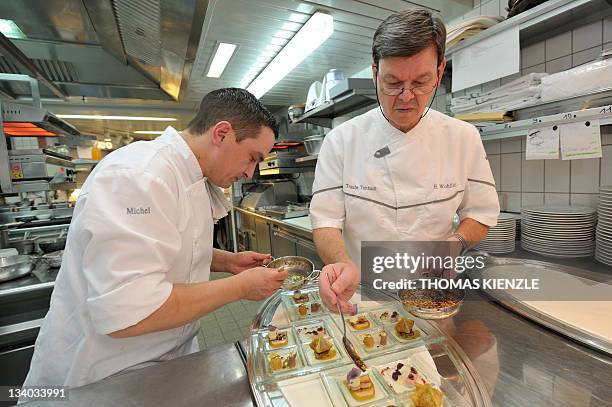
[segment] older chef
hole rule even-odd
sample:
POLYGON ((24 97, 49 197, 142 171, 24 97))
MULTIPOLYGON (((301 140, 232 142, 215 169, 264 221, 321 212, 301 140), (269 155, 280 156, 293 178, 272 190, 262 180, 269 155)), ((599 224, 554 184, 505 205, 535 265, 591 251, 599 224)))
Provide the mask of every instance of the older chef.
POLYGON ((328 134, 319 154, 310 209, 314 240, 320 257, 327 265, 322 272, 329 274, 333 283, 330 288, 327 277, 320 278, 320 287, 323 299, 328 307, 334 306, 338 300, 347 312, 351 310, 346 302, 353 294, 360 280, 360 244, 362 240, 424 241, 443 240, 459 241, 464 246, 485 238, 489 227, 496 224, 499 207, 494 181, 479 134, 475 127, 430 109, 430 102, 441 80, 446 64, 444 56, 446 31, 443 22, 425 10, 408 10, 391 15, 379 26, 374 35, 372 51, 373 59, 372 69, 379 106, 342 124, 328 134), (462 222, 452 235, 453 218, 457 212, 462 222))
POLYGON ((81 386, 123 371, 178 357, 197 350, 198 318, 226 304, 241 299, 260 300, 269 296, 280 287, 287 272, 261 267, 269 256, 251 252, 235 254, 213 249, 213 224, 227 213, 228 205, 219 187, 227 187, 240 178, 251 177, 255 167, 273 146, 278 127, 275 119, 257 99, 245 90, 230 88, 213 91, 204 97, 197 115, 182 134, 170 127, 155 141, 133 143, 112 153, 101 162, 88 178, 76 204, 61 267, 52 296, 50 309, 41 327, 25 386, 48 385, 81 386), (210 271, 229 271, 236 275, 223 279, 209 281, 210 271))

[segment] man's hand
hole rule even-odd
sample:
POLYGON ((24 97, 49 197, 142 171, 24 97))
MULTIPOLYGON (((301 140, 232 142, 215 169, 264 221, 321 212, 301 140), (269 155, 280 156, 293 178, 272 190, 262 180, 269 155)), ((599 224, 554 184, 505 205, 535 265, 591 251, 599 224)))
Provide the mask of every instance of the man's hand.
POLYGON ((282 268, 278 269, 274 268, 256 267, 241 272, 235 277, 239 282, 238 287, 241 291, 241 298, 249 300, 262 300, 271 296, 274 292, 280 288, 284 280, 288 277, 288 272, 282 268))
POLYGON ((227 267, 227 271, 233 274, 238 274, 245 270, 260 266, 264 266, 268 264, 271 260, 271 254, 263 254, 251 251, 244 251, 246 252, 233 253, 229 259, 227 267))
POLYGON ((319 281, 320 294, 323 302, 326 307, 333 312, 337 311, 336 303, 338 302, 343 312, 352 315, 356 313, 356 308, 347 302, 354 294, 361 278, 359 271, 354 263, 340 263, 327 264, 323 269, 319 281), (330 287, 329 279, 332 283, 330 287))

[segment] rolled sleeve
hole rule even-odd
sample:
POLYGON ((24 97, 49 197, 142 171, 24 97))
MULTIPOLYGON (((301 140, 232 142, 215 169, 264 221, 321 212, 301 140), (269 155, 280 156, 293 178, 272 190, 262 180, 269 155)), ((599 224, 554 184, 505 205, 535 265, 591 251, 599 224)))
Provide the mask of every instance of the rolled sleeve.
POLYGON ((495 183, 487 156, 478 132, 475 129, 470 135, 471 148, 468 150, 472 153, 467 156, 467 178, 463 198, 458 211, 461 220, 466 218, 470 218, 488 226, 496 226, 500 210, 499 201, 496 190, 495 183))
POLYGON ((313 229, 324 228, 328 227, 333 228, 342 229, 344 224, 345 216, 345 212, 343 186, 343 152, 339 134, 332 131, 325 138, 319 154, 315 171, 315 178, 313 184, 313 194, 310 206, 310 218, 313 229))
POLYGON ((81 237, 84 245, 82 269, 87 283, 86 305, 95 330, 101 334, 108 334, 136 324, 150 315, 168 299, 173 285, 167 276, 181 249, 181 237, 176 225, 178 221, 178 198, 160 178, 142 171, 130 170, 119 170, 97 175, 88 189, 83 209, 79 216, 83 226, 81 237))

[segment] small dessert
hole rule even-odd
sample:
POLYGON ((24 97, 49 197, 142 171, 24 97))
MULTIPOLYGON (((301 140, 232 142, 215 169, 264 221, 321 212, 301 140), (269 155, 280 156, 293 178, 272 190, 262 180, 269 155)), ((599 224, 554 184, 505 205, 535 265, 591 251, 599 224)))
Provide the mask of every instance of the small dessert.
POLYGON ((403 339, 410 340, 416 339, 421 336, 421 332, 417 329, 413 329, 414 325, 414 320, 399 317, 399 321, 395 324, 395 330, 399 337, 403 339))
POLYGON ((440 390, 434 387, 430 384, 421 384, 417 383, 415 393, 411 395, 411 399, 415 407, 442 407, 444 395, 440 390))
POLYGON ((288 354, 286 360, 287 368, 292 369, 296 367, 297 365, 297 354, 296 352, 292 352, 288 354))
POLYGON ((278 328, 273 325, 269 325, 268 328, 269 329, 268 336, 268 340, 271 347, 275 348, 282 347, 288 344, 288 336, 287 331, 282 331, 278 330, 278 328))
POLYGON ((414 391, 417 385, 422 385, 427 383, 427 380, 419 373, 415 367, 407 364, 408 362, 401 361, 403 362, 395 362, 386 366, 379 370, 380 374, 395 393, 400 394, 409 391, 414 391))
POLYGON ((270 367, 272 371, 277 371, 282 369, 283 367, 283 361, 281 356, 277 353, 271 353, 270 358, 270 367))
POLYGON ((306 316, 308 313, 308 307, 306 305, 302 304, 300 306, 299 304, 298 311, 299 315, 304 316, 306 316))
POLYGON ((388 337, 386 332, 385 331, 381 331, 379 334, 379 341, 381 346, 386 346, 388 343, 388 337))
POLYGON ((311 306, 311 312, 315 313, 320 311, 321 305, 318 303, 312 303, 311 306))
POLYGON ((331 341, 327 339, 323 336, 317 336, 309 345, 314 352, 315 359, 320 360, 328 360, 333 358, 336 356, 336 352, 331 341))
POLYGON ((363 343, 365 347, 370 348, 374 347, 375 346, 375 342, 374 339, 371 334, 365 334, 363 338, 363 343))
POLYGON ((290 352, 284 357, 279 354, 273 351, 269 356, 269 362, 271 371, 277 371, 287 369, 294 369, 297 365, 297 352, 290 352))
POLYGON ((363 315, 359 315, 357 316, 353 316, 347 320, 347 321, 352 328, 356 330, 360 330, 367 329, 370 327, 370 323, 368 319, 364 316, 363 315))
POLYGON ((383 322, 389 321, 390 315, 388 311, 384 311, 378 315, 379 320, 383 322))
POLYGON ((375 397, 375 388, 373 383, 368 374, 362 374, 361 370, 355 367, 354 367, 348 372, 345 383, 348 388, 351 395, 355 400, 362 401, 370 400, 375 397))
POLYGON ((308 293, 301 293, 301 291, 300 290, 296 290, 293 295, 292 297, 294 302, 297 304, 299 304, 304 303, 309 301, 309 297, 308 293))

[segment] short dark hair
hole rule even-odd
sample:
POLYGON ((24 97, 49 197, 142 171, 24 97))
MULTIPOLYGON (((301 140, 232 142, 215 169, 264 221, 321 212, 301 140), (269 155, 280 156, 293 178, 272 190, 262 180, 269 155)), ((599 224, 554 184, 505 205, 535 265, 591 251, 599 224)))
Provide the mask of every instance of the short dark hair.
POLYGON ((436 46, 438 58, 437 62, 439 67, 444 57, 446 38, 446 29, 442 20, 434 16, 429 10, 421 9, 409 9, 391 15, 379 25, 374 35, 372 49, 373 63, 378 67, 379 60, 388 57, 409 57, 415 55, 432 44, 436 46))
POLYGON ((237 88, 222 88, 210 92, 203 97, 196 115, 187 126, 187 130, 194 135, 201 135, 221 120, 230 122, 236 133, 238 143, 244 139, 257 137, 262 126, 269 127, 274 133, 276 139, 278 135, 279 127, 277 120, 263 104, 252 94, 245 89, 237 88))

